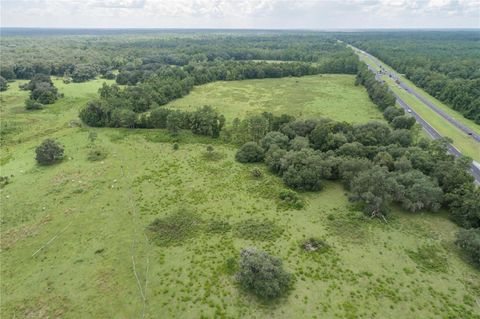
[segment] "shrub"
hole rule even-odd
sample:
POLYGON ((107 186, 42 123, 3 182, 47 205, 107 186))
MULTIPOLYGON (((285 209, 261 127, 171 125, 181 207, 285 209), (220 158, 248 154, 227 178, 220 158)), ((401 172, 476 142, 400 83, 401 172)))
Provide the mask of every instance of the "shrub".
POLYGON ((190 211, 185 209, 181 209, 176 212, 163 218, 157 218, 146 228, 155 242, 160 245, 166 246, 179 244, 195 235, 199 229, 201 223, 201 219, 197 215, 190 211))
POLYGON ((62 146, 55 141, 51 139, 46 139, 35 149, 36 155, 36 159, 39 164, 44 165, 49 165, 54 163, 62 159, 64 154, 64 150, 62 146))
POLYGON ((36 101, 32 99, 26 99, 25 102, 25 109, 30 110, 35 110, 42 109, 43 105, 39 102, 36 101))
POLYGON ((98 134, 94 131, 89 131, 88 135, 88 139, 91 145, 93 146, 98 136, 98 134))
POLYGON ((224 221, 222 221, 214 220, 207 224, 206 228, 206 232, 214 234, 224 234, 230 231, 231 230, 231 226, 228 222, 224 221))
POLYGON ((213 161, 220 160, 223 156, 222 154, 216 151, 212 145, 207 145, 206 150, 206 151, 203 155, 203 156, 205 159, 213 161))
POLYGON ((324 241, 320 239, 314 238, 313 237, 301 243, 301 247, 302 249, 308 252, 323 252, 329 249, 329 245, 324 241))
POLYGON ((230 257, 226 259, 225 264, 225 272, 229 275, 233 275, 237 272, 239 267, 238 258, 234 257, 230 257))
POLYGON ((264 156, 264 152, 263 150, 257 143, 253 142, 247 142, 237 151, 236 156, 235 156, 237 161, 243 163, 256 162, 260 162, 263 160, 264 156))
POLYGON ((90 150, 88 153, 87 159, 90 161, 100 161, 106 158, 107 156, 107 152, 103 149, 99 147, 97 147, 95 148, 90 150))
POLYGON ((254 167, 251 171, 251 176, 255 178, 259 178, 262 177, 262 172, 258 167, 254 167))
POLYGON ((280 192, 279 197, 283 206, 286 208, 298 209, 302 209, 304 207, 304 203, 303 202, 297 193, 291 190, 284 190, 280 192))
POLYGON ((405 113, 403 109, 398 107, 392 106, 390 106, 386 108, 383 113, 384 117, 388 122, 392 122, 394 118, 404 115, 405 113))
POLYGON ((415 123, 416 122, 414 117, 409 116, 405 115, 401 115, 403 116, 398 116, 393 119, 391 123, 392 125, 395 129, 410 129, 415 123))
POLYGON ((110 114, 105 109, 99 101, 90 101, 87 106, 82 109, 79 114, 80 119, 86 124, 93 127, 102 127, 106 125, 109 120, 110 114))
POLYGON ((173 150, 178 150, 179 148, 179 144, 178 143, 174 143, 173 146, 173 150))
POLYGON ((281 260, 255 248, 249 248, 241 250, 239 268, 236 277, 242 288, 253 293, 257 296, 264 299, 271 299, 279 297, 283 295, 291 288, 293 281, 292 275, 283 269, 281 260))
POLYGON ((435 246, 431 245, 426 245, 421 247, 420 247, 415 251, 407 251, 408 256, 416 263, 419 268, 425 271, 442 272, 446 272, 447 268, 447 260, 445 256, 441 253, 440 249, 435 246))
POLYGON ((11 181, 10 182, 10 177, 8 176, 0 176, 0 189, 4 187, 10 183, 11 181))
POLYGON ((473 262, 478 266, 480 266, 480 229, 471 229, 467 230, 463 229, 457 233, 456 243, 465 253, 471 257, 473 262))

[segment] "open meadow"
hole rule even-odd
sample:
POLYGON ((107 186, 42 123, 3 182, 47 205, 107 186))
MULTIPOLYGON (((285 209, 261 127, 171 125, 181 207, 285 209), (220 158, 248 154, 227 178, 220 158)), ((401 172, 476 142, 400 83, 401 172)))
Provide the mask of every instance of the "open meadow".
MULTIPOLYGON (((1 176, 11 176, 11 182, 0 190, 2 207, 1 226, 1 313, 4 318, 374 318, 480 318, 480 272, 468 264, 454 243, 457 226, 446 218, 445 211, 408 213, 395 205, 387 223, 368 217, 349 202, 341 184, 329 181, 321 192, 299 192, 304 208, 296 209, 280 201, 279 194, 287 189, 279 178, 268 171, 264 164, 241 164, 235 161, 236 146, 211 138, 184 131, 174 140, 165 129, 87 128, 78 119, 78 110, 96 95, 104 80, 67 84, 53 80, 63 97, 39 111, 26 111, 22 104, 28 93, 18 89, 18 82, 11 83, 7 91, 0 93, 2 125, 1 176), (294 289, 282 299, 266 303, 237 289, 234 275, 240 249, 255 246, 281 258, 285 269, 294 274, 294 289), (53 166, 38 166, 35 161, 35 147, 47 136, 58 140, 65 148, 65 160, 53 166), (317 251, 305 251, 300 244, 310 237, 321 238, 328 245, 317 251), (166 230, 162 236, 154 236, 149 227, 156 218, 166 230), (251 177, 252 167, 258 167, 263 174, 260 178, 251 177), (206 145, 212 145, 216 156, 208 157, 206 145), (94 142, 88 140, 91 132, 98 134, 94 142), (172 146, 178 139, 178 150, 172 146)), ((277 114, 286 113, 299 117, 325 116, 342 121, 361 123, 371 120, 384 121, 381 113, 369 99, 363 86, 354 86, 354 75, 318 75, 294 78, 215 82, 194 88, 190 94, 169 104, 173 108, 189 109, 208 104, 226 116, 228 126, 234 118, 268 111, 277 114)))
POLYGON ((354 123, 361 123, 371 120, 384 121, 383 117, 365 93, 365 89, 360 86, 354 86, 355 76, 342 74, 323 74, 320 75, 274 79, 261 79, 237 81, 215 82, 200 86, 194 88, 190 94, 180 99, 171 102, 166 106, 187 110, 191 110, 200 105, 211 105, 219 110, 226 118, 229 123, 235 118, 243 118, 248 114, 258 114, 264 112, 271 112, 278 115, 287 114, 301 118, 305 118, 314 116, 323 117, 354 123))

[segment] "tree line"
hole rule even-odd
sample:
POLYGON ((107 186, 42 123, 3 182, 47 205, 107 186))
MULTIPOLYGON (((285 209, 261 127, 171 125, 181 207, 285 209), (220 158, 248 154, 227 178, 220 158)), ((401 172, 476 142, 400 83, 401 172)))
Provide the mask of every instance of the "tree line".
POLYGON ((467 118, 471 119, 480 125, 480 70, 480 37, 476 31, 408 32, 373 32, 339 35, 340 38, 374 55, 401 73, 405 74, 407 78, 430 94, 459 112, 467 118))
POLYGON ((92 101, 80 111, 80 117, 86 124, 93 126, 130 127, 143 128, 158 127, 155 121, 150 121, 151 116, 166 111, 159 109, 170 101, 188 94, 193 86, 219 80, 232 80, 292 76, 299 76, 324 73, 329 69, 335 73, 342 71, 341 73, 356 71, 358 61, 352 61, 348 64, 342 64, 332 65, 328 67, 309 63, 298 62, 280 63, 254 62, 239 62, 229 61, 204 64, 184 67, 170 66, 164 66, 147 75, 132 70, 127 77, 123 71, 117 77, 117 83, 123 83, 124 79, 129 85, 123 88, 116 84, 108 85, 105 82, 99 90, 100 100, 92 101), (149 114, 141 114, 149 111, 153 111, 149 114))
POLYGON ((99 37, 93 35, 52 37, 33 34, 25 36, 13 36, 5 35, 2 39, 2 61, 0 61, 0 75, 7 80, 20 79, 30 79, 36 74, 45 74, 55 76, 69 76, 75 82, 85 81, 99 75, 106 76, 113 70, 129 71, 142 70, 154 70, 165 65, 185 66, 189 64, 223 61, 270 60, 281 61, 300 61, 328 65, 347 59, 352 60, 353 54, 343 45, 338 43, 331 35, 307 32, 270 32, 262 34, 247 32, 220 32, 184 33, 180 32, 165 34, 161 32, 154 33, 138 31, 134 34, 118 34, 99 37))

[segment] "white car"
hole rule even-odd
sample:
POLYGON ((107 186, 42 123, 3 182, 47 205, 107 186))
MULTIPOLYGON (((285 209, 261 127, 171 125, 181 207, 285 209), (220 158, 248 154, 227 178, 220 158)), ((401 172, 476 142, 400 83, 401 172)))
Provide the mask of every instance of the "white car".
POLYGON ((408 113, 412 113, 412 110, 410 109, 407 110, 408 113))

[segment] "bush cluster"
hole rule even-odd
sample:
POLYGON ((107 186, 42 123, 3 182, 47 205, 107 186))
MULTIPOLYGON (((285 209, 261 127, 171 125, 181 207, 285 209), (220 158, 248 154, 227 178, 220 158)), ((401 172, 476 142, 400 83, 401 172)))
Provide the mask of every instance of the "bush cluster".
POLYGON ((33 110, 42 108, 42 104, 51 104, 55 102, 59 96, 58 91, 51 80, 49 75, 37 74, 29 82, 25 84, 20 86, 21 89, 31 91, 30 96, 25 102, 25 107, 29 110, 33 110))
POLYGON ((55 163, 63 159, 64 154, 64 150, 62 146, 57 142, 51 139, 46 139, 35 149, 37 162, 42 165, 50 165, 55 163))
POLYGON ((293 276, 284 270, 280 259, 269 255, 265 252, 254 248, 248 248, 242 250, 240 254, 240 259, 239 268, 236 277, 241 287, 250 292, 263 299, 274 299, 286 294, 293 284, 293 276))
POLYGON ((200 229, 202 221, 195 213, 186 209, 179 209, 179 210, 163 218, 157 218, 146 228, 153 240, 158 244, 164 246, 178 245, 191 238, 195 236, 200 229))

